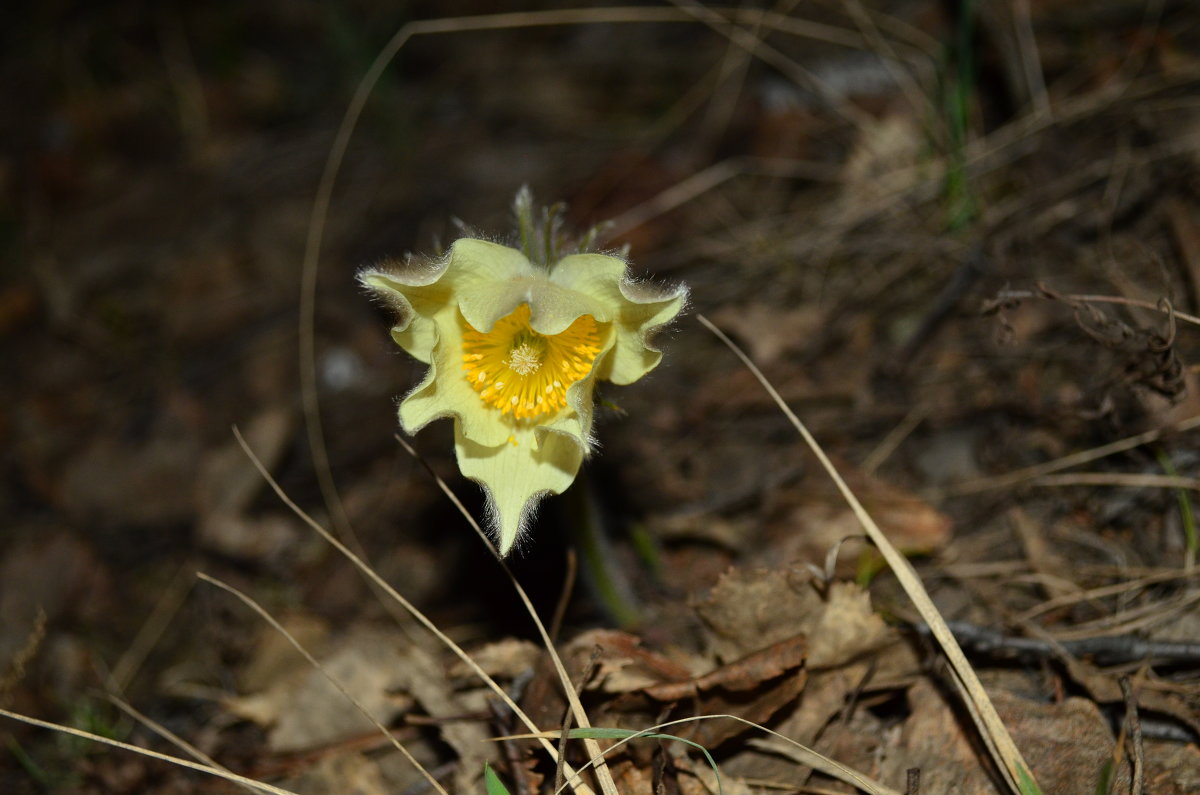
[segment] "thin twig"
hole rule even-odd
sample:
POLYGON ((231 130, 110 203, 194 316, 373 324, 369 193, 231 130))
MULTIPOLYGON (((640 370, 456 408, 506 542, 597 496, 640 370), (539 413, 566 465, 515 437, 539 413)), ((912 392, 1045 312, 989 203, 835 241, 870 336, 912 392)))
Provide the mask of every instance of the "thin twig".
POLYGON ((906 774, 906 784, 905 795, 919 795, 920 791, 920 777, 921 769, 917 767, 907 769, 906 774))
POLYGON ((1119 680, 1125 704, 1126 745, 1131 748, 1132 767, 1131 795, 1140 795, 1144 792, 1146 775, 1145 770, 1144 748, 1140 718, 1139 719, 1137 697, 1128 676, 1122 676, 1119 680))
MULTIPOLYGON (((1132 635, 1109 636, 1056 640, 1009 635, 1001 631, 961 621, 951 621, 948 626, 963 648, 976 654, 999 658, 1042 659, 1054 658, 1064 652, 1074 657, 1093 657, 1099 664, 1116 665, 1147 660, 1169 664, 1194 665, 1200 662, 1200 643, 1152 641, 1132 635)), ((927 624, 913 624, 914 632, 925 635, 930 634, 927 624)))

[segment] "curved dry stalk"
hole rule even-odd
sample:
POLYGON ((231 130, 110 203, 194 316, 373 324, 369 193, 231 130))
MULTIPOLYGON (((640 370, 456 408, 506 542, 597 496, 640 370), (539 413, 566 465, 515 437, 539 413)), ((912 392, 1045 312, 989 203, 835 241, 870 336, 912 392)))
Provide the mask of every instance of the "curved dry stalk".
MULTIPOLYGON (((433 622, 328 530, 300 508, 287 494, 268 471, 247 443, 237 427, 233 429, 235 438, 256 469, 279 498, 291 511, 359 569, 365 576, 408 612, 470 668, 473 673, 490 688, 530 731, 537 732, 538 728, 529 717, 498 683, 493 680, 461 647, 437 627, 433 622)), ((543 746, 553 759, 560 762, 576 790, 583 795, 591 795, 592 791, 569 765, 560 761, 556 748, 547 741, 543 741, 543 746)))
POLYGON ((136 753, 143 756, 168 762, 175 765, 201 772, 274 795, 299 795, 291 791, 271 785, 215 767, 143 748, 76 728, 34 718, 0 708, 0 715, 20 722, 74 736, 136 753))
POLYGON ((437 780, 407 749, 392 732, 367 710, 365 706, 338 681, 302 644, 265 609, 248 595, 221 580, 201 572, 196 572, 197 577, 233 595, 256 613, 291 643, 294 648, 340 692, 361 714, 365 716, 418 771, 434 789, 443 795, 449 795, 437 780))
POLYGON ((832 480, 886 561, 942 649, 955 675, 955 681, 963 692, 965 705, 971 713, 984 741, 1013 792, 1022 792, 1022 782, 1033 782, 1031 771, 1012 739, 974 671, 907 558, 895 548, 862 505, 807 428, 792 411, 763 373, 733 341, 703 315, 699 315, 698 320, 725 344, 753 374, 802 437, 832 480))

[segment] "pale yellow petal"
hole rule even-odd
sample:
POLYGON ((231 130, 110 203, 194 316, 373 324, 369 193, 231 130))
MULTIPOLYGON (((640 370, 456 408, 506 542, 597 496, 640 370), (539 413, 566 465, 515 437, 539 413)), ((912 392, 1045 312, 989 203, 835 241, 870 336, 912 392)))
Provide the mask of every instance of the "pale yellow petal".
POLYGON ((624 386, 638 380, 658 364, 663 354, 650 342, 654 332, 674 319, 685 306, 688 291, 682 286, 662 286, 630 279, 624 261, 618 258, 599 254, 579 254, 563 258, 552 270, 551 280, 566 288, 584 293, 605 304, 613 321, 616 339, 611 352, 598 361, 599 377, 624 386))
POLYGON ((365 269, 359 274, 359 281, 397 312, 398 320, 392 331, 393 339, 405 350, 421 361, 430 363, 436 338, 433 320, 443 309, 455 303, 464 292, 486 290, 488 285, 500 281, 531 276, 536 270, 520 252, 508 247, 482 240, 464 238, 455 242, 446 256, 436 260, 414 259, 407 262, 390 261, 378 266, 365 269))
POLYGON ((378 268, 367 269, 359 274, 359 281, 396 312, 397 319, 390 335, 400 347, 419 360, 429 363, 437 336, 432 317, 450 302, 451 292, 445 284, 411 284, 405 279, 419 279, 429 275, 431 271, 430 263, 422 263, 416 267, 406 264, 386 264, 378 268))
POLYGON ((487 446, 500 445, 511 435, 511 423, 498 411, 487 406, 468 382, 463 366, 462 323, 457 309, 451 305, 434 317, 438 338, 434 346, 429 369, 421 383, 401 401, 399 408, 400 423, 406 433, 414 434, 430 422, 443 417, 456 417, 463 434, 477 443, 487 446))
POLYGON ((483 486, 488 498, 490 524, 502 557, 511 551, 532 519, 538 502, 546 495, 560 493, 571 485, 583 460, 585 450, 580 440, 572 436, 542 428, 518 428, 513 435, 513 442, 492 446, 481 445, 466 437, 456 422, 455 429, 455 443, 459 467, 463 474, 483 486))
POLYGON ((463 238, 453 243, 450 253, 451 265, 450 274, 454 277, 456 290, 465 291, 496 282, 534 276, 539 272, 519 250, 481 239, 463 238))
POLYGON ((597 365, 600 378, 621 385, 633 383, 642 377, 660 362, 663 353, 652 343, 655 332, 675 319, 687 303, 687 290, 683 285, 663 287, 651 283, 623 281, 620 285, 623 301, 618 320, 614 322, 616 340, 611 352, 597 365))
POLYGON ((561 333, 582 315, 590 315, 599 322, 608 322, 611 318, 611 307, 587 294, 565 288, 550 281, 545 275, 538 274, 533 276, 519 277, 478 284, 460 294, 459 305, 466 320, 474 328, 482 332, 489 332, 498 320, 510 314, 523 304, 529 304, 531 311, 530 326, 540 334, 553 335, 561 333))
POLYGON ((625 261, 617 257, 593 253, 566 256, 553 266, 550 277, 551 281, 567 289, 593 296, 612 306, 618 306, 622 297, 618 286, 625 278, 627 265, 625 261))

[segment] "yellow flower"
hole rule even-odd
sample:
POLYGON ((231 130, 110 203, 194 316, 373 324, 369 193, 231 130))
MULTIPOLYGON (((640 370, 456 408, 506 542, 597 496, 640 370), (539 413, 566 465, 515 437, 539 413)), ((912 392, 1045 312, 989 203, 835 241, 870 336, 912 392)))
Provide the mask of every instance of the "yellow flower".
MULTIPOLYGON (((563 492, 573 481, 585 456, 592 450, 593 394, 598 379, 629 385, 657 366, 662 353, 649 343, 653 331, 675 319, 688 297, 684 286, 660 287, 631 279, 621 258, 595 253, 574 253, 545 264, 535 264, 522 251, 480 239, 462 238, 438 261, 411 260, 363 270, 360 281, 399 313, 391 335, 397 344, 430 367, 423 381, 399 403, 399 422, 412 435, 436 418, 453 418, 457 459, 462 474, 480 483, 487 492, 491 524, 501 554, 505 556, 519 539, 541 496, 563 492)), ((517 203, 526 251, 538 248, 528 244, 528 214, 521 216, 523 193, 517 203)), ((544 239, 552 244, 558 229, 547 214, 544 239)), ((546 259, 554 260, 553 246, 545 245, 546 259)))

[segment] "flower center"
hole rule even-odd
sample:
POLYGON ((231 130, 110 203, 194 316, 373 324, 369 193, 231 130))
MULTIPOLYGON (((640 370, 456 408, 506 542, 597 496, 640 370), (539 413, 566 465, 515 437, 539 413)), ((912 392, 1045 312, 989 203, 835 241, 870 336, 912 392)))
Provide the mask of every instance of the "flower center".
POLYGON ((528 376, 534 373, 541 367, 542 361, 540 353, 528 343, 522 343, 511 351, 507 364, 510 369, 523 376, 528 376))
POLYGON ((541 335, 528 324, 532 313, 528 304, 522 304, 514 312, 498 321, 490 332, 479 332, 468 325, 463 336, 463 362, 467 379, 486 404, 518 419, 537 418, 565 407, 567 389, 588 374, 600 350, 598 325, 591 315, 580 316, 564 331, 555 335, 541 335))

